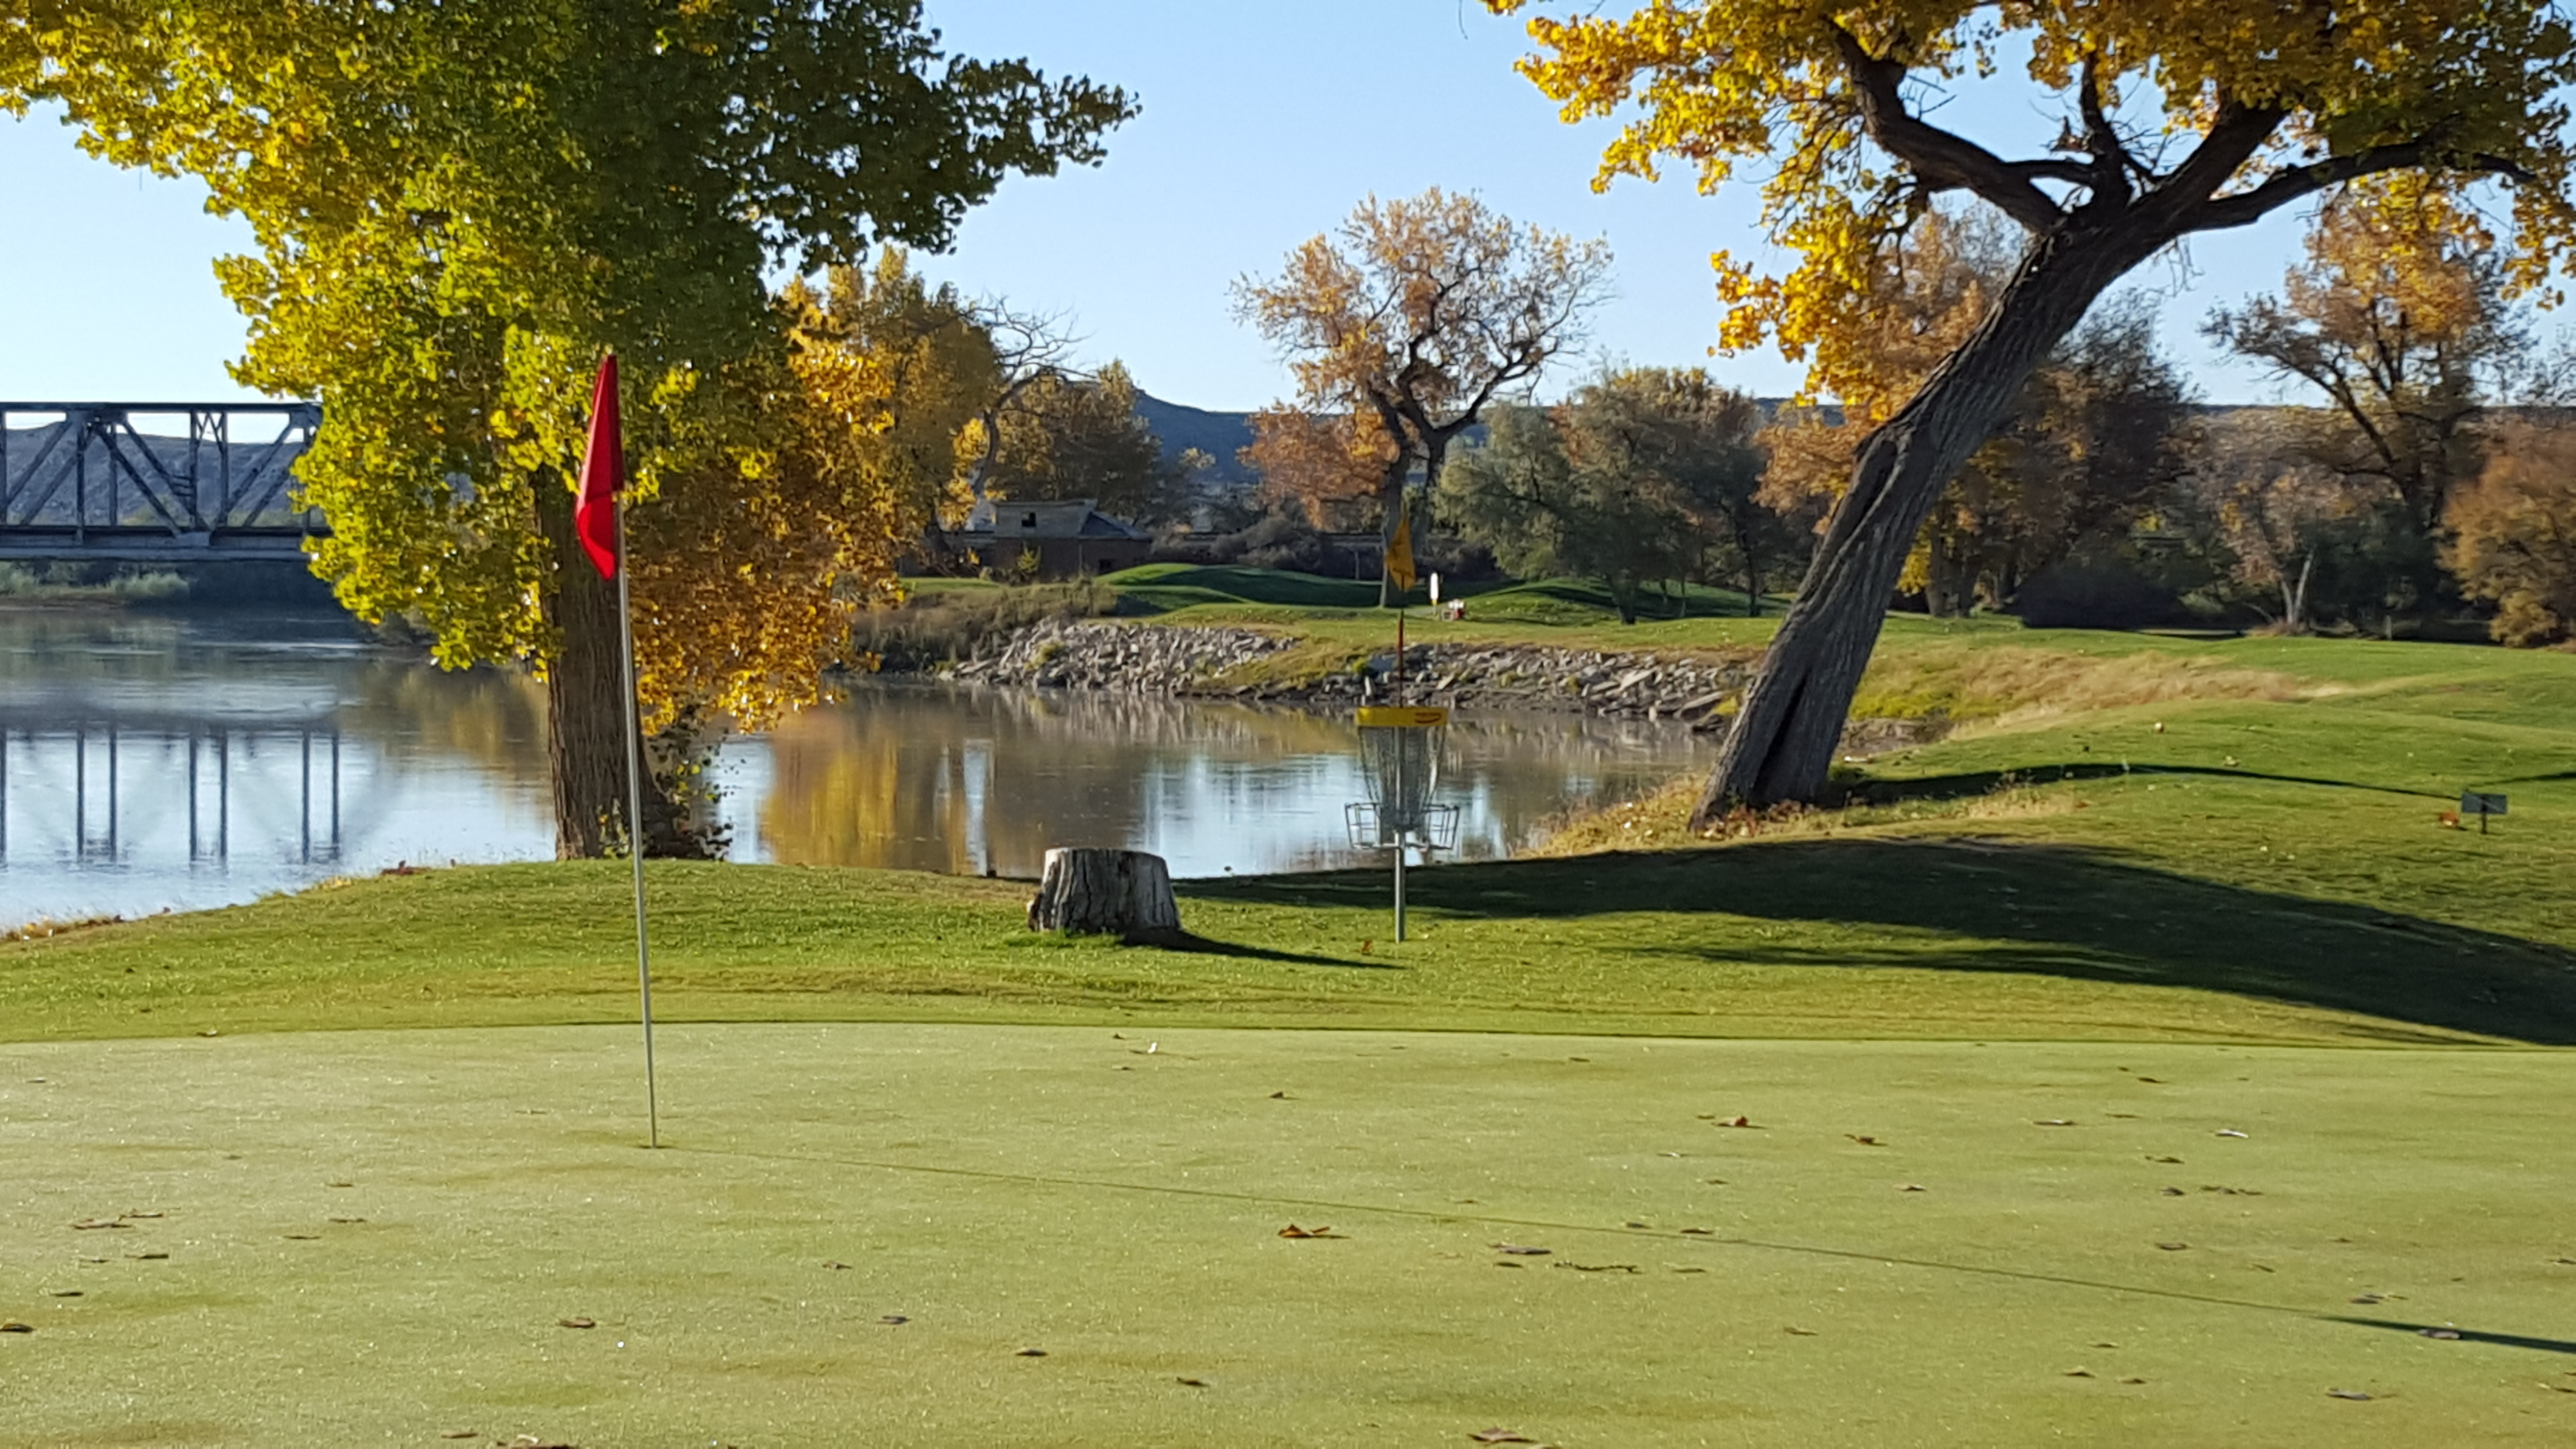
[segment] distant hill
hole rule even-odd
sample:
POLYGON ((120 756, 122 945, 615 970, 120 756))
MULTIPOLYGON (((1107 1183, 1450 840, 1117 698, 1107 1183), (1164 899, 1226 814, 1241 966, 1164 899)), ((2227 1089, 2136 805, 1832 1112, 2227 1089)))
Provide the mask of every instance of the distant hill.
POLYGON ((1211 481, 1244 485, 1255 481, 1252 473, 1237 461, 1237 451, 1253 442, 1249 413, 1212 411, 1166 401, 1139 392, 1137 412, 1160 438, 1166 458, 1176 458, 1184 451, 1197 448, 1215 461, 1207 476, 1211 481))

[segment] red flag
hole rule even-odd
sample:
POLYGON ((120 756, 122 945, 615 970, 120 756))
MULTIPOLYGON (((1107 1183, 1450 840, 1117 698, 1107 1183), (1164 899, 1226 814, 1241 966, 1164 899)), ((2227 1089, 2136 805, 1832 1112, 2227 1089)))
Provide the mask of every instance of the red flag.
POLYGON ((623 463, 616 360, 613 353, 604 357, 597 378, 585 458, 582 466, 575 520, 577 535, 603 578, 615 578, 618 564, 617 496, 625 484, 623 463))

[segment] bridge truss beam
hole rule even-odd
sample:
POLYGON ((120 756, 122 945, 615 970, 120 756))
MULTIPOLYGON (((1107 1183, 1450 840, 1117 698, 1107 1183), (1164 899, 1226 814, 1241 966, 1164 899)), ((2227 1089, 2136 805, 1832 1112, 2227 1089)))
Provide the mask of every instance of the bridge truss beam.
POLYGON ((0 402, 0 558, 175 560, 203 557, 297 557, 307 538, 329 532, 319 513, 296 509, 291 501, 292 465, 310 445, 320 419, 319 404, 297 402, 212 404, 0 402), (183 427, 185 432, 138 428, 137 419, 183 427))

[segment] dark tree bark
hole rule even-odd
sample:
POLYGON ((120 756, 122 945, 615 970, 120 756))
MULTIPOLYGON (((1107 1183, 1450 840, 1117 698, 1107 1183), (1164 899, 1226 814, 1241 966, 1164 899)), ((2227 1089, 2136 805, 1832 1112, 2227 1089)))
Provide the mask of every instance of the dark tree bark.
MULTIPOLYGON (((542 601, 546 620, 557 635, 557 649, 546 665, 549 763, 558 859, 589 859, 607 856, 629 838, 623 661, 616 582, 601 578, 575 536, 571 492, 542 476, 536 484, 539 521, 553 558, 553 586, 542 601)), ((647 856, 697 858, 705 853, 685 831, 668 798, 648 772, 644 794, 644 845, 647 856)))
POLYGON ((1916 395, 1863 443, 1855 463, 1852 486, 1834 510, 1812 566, 1744 700, 1693 820, 1705 826, 1738 804, 1760 807, 1821 797, 1853 697, 1883 624, 1884 614, 1921 526, 1941 491, 1994 430, 2030 376, 2111 283, 2166 244, 2167 233, 2047 237, 2033 246, 1995 308, 1965 344, 1936 369, 1916 395))

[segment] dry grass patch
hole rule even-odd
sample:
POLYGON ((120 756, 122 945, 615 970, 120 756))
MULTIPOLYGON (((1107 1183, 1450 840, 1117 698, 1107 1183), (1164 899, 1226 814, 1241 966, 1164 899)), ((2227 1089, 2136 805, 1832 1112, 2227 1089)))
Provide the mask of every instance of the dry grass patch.
POLYGON ((2104 659, 2039 648, 1982 646, 1880 651, 1853 706, 1853 718, 1944 719, 2010 729, 2077 713, 2177 701, 2242 700, 2285 701, 2323 692, 2316 686, 2279 672, 2227 666, 2215 660, 2145 650, 2104 659))
POLYGON ((1842 806, 1819 808, 1785 806, 1766 811, 1738 810, 1705 831, 1693 832, 1687 824, 1706 780, 1695 772, 1672 781, 1649 796, 1572 816, 1548 832, 1543 842, 1523 855, 1565 857, 1612 851, 1676 849, 1718 841, 1833 836, 1934 822, 2027 819, 2068 814, 2090 806, 2069 791, 2044 789, 2020 777, 2007 775, 1986 793, 1949 799, 1869 801, 1864 791, 1842 806))

